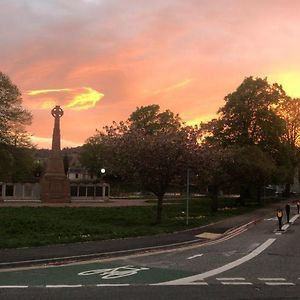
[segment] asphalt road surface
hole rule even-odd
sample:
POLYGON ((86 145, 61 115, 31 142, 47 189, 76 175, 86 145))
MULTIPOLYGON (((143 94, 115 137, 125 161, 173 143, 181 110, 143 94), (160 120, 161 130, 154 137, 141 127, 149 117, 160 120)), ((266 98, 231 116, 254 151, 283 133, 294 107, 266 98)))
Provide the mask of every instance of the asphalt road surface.
POLYGON ((292 215, 291 224, 284 224, 284 232, 278 232, 278 223, 274 216, 267 217, 257 224, 247 229, 242 227, 221 238, 213 234, 207 233, 211 241, 203 245, 194 245, 187 247, 103 260, 70 264, 62 266, 48 266, 26 269, 0 270, 0 299, 140 299, 144 300, 151 299, 250 299, 300 299, 300 220, 299 215, 292 215))

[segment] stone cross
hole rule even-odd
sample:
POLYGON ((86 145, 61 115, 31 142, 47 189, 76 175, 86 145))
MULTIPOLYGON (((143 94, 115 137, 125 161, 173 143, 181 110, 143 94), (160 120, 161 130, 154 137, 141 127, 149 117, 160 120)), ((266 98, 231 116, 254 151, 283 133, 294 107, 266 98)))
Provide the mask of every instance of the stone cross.
POLYGON ((51 112, 52 115, 55 119, 53 132, 52 143, 52 150, 56 150, 59 151, 61 150, 60 143, 60 119, 63 115, 64 113, 60 106, 58 106, 58 105, 54 107, 51 112))
POLYGON ((54 125, 52 139, 52 149, 48 161, 46 171, 41 180, 41 201, 50 203, 61 202, 61 203, 70 202, 70 186, 69 181, 65 175, 63 161, 61 153, 60 138, 60 119, 64 113, 62 109, 57 105, 52 109, 51 113, 54 118, 54 125))

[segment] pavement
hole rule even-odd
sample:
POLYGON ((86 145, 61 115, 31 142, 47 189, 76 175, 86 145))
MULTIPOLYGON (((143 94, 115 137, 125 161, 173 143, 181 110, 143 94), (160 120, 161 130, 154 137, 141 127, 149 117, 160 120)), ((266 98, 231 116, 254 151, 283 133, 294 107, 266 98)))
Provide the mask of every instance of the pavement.
POLYGON ((261 208, 249 213, 237 216, 231 217, 221 221, 200 227, 173 233, 141 237, 85 242, 69 244, 62 244, 28 248, 6 249, 0 249, 0 269, 23 267, 48 264, 59 264, 83 260, 98 259, 138 253, 142 252, 153 251, 182 247, 188 245, 206 243, 214 239, 219 239, 239 232, 259 222, 268 216, 275 217, 277 208, 284 208, 285 202, 273 204, 265 208, 261 208))

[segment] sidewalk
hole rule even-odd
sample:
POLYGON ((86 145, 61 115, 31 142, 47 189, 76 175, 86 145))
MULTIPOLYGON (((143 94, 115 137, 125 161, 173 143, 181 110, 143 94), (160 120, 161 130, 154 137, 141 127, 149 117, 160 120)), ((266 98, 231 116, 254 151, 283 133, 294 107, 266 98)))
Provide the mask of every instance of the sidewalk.
POLYGON ((43 203, 39 201, 12 200, 4 202, 0 202, 0 207, 111 207, 134 206, 143 206, 156 205, 152 203, 147 203, 147 199, 111 199, 108 201, 102 201, 104 200, 98 201, 75 201, 68 203, 43 203))
POLYGON ((151 236, 99 241, 94 241, 70 244, 64 244, 47 246, 30 248, 4 249, 0 249, 0 268, 5 268, 38 265, 53 263, 58 263, 91 259, 109 257, 114 257, 120 255, 129 254, 147 251, 153 251, 159 249, 168 249, 196 243, 204 243, 209 239, 195 237, 202 233, 220 234, 225 235, 229 232, 241 226, 250 226, 258 222, 267 216, 275 216, 276 208, 283 207, 283 203, 277 203, 266 208, 262 208, 247 214, 236 216, 211 224, 206 225, 202 227, 168 234, 163 234, 151 236))

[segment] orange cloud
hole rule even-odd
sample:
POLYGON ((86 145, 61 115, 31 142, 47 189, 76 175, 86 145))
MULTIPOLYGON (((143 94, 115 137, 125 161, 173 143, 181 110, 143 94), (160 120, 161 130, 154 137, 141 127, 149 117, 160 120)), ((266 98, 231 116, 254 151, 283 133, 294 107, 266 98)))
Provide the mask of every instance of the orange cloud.
POLYGON ((30 106, 39 109, 47 109, 51 108, 59 103, 61 105, 66 108, 74 110, 84 110, 89 109, 95 107, 98 102, 105 96, 96 90, 89 87, 82 87, 84 88, 72 89, 68 88, 56 89, 52 89, 32 90, 27 92, 27 96, 34 97, 39 96, 38 103, 34 103, 30 106))
POLYGON ((166 93, 183 88, 188 85, 189 85, 192 80, 193 79, 188 79, 184 80, 175 84, 162 89, 158 89, 153 92, 153 94, 157 94, 166 93))
POLYGON ((36 95, 48 93, 55 92, 61 92, 68 91, 66 92, 72 91, 72 89, 68 89, 66 88, 64 89, 50 89, 38 90, 34 90, 27 92, 27 95, 31 96, 35 96, 36 95))
POLYGON ((69 108, 76 110, 83 110, 88 109, 94 107, 97 103, 99 101, 103 98, 104 94, 100 93, 97 91, 91 88, 85 87, 85 92, 75 96, 74 98, 69 104, 64 107, 69 108))

